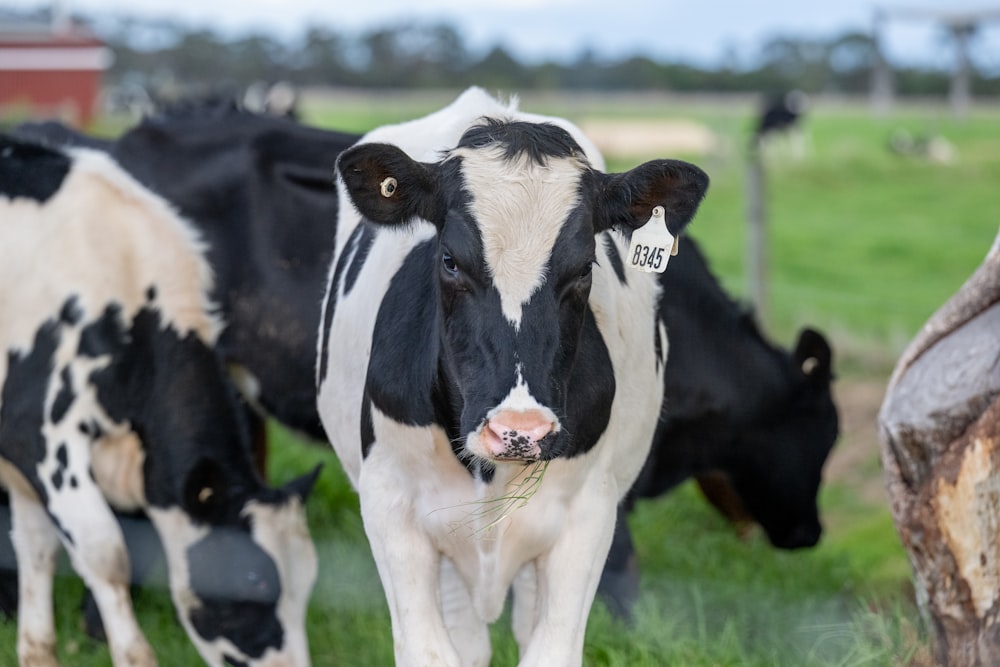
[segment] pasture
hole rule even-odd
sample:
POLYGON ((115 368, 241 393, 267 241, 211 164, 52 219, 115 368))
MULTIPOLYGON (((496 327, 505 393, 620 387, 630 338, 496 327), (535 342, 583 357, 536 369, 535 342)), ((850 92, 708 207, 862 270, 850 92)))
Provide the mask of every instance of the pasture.
MULTIPOLYGON (((634 627, 623 627, 596 604, 588 628, 585 663, 592 666, 729 665, 930 665, 926 636, 912 597, 909 568, 882 494, 874 417, 895 358, 926 318, 961 285, 985 254, 998 229, 1000 167, 999 110, 979 107, 964 121, 953 120, 944 105, 899 108, 886 118, 873 118, 866 106, 817 100, 805 120, 807 149, 799 160, 784 145, 769 146, 764 155, 769 181, 770 317, 763 327, 772 340, 788 346, 799 327, 808 324, 827 332, 834 346, 842 436, 829 461, 821 504, 826 532, 817 548, 799 552, 776 552, 761 534, 739 535, 705 503, 691 483, 656 501, 642 501, 631 520, 644 581, 634 627), (889 137, 901 127, 914 134, 939 133, 955 146, 955 159, 950 165, 888 151, 889 137)), ((708 196, 689 230, 705 250, 713 268, 733 295, 744 296, 745 147, 754 107, 751 100, 689 99, 650 96, 562 98, 554 95, 523 98, 523 109, 565 116, 581 124, 643 125, 651 150, 609 155, 609 169, 625 169, 651 157, 681 157, 702 166, 713 179, 708 196), (714 138, 704 149, 683 143, 677 153, 666 148, 678 127, 696 127, 714 138)), ((309 637, 314 666, 390 665, 392 652, 388 614, 358 514, 357 501, 329 447, 306 444, 272 424, 271 482, 284 483, 322 461, 326 465, 307 508, 320 559, 320 575, 309 610, 309 637)), ((340 95, 305 96, 302 112, 305 122, 353 131, 420 115, 451 99, 451 93, 424 97, 340 95)), ((151 586, 137 592, 135 606, 145 632, 164 666, 198 664, 197 655, 174 618, 166 590, 151 586)), ((61 657, 66 665, 110 666, 107 648, 85 637, 77 607, 83 585, 73 576, 57 580, 57 618, 61 657)), ((516 647, 503 619, 493 628, 496 667, 516 664, 516 647)), ((0 623, 0 665, 15 664, 16 626, 0 623)), ((110 132, 123 121, 109 118, 98 130, 110 132)))

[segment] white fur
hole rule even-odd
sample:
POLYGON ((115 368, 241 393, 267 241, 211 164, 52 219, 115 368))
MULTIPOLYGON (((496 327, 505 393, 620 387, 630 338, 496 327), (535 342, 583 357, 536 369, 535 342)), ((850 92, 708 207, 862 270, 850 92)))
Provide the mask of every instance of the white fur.
MULTIPOLYGON (((413 246, 435 233, 427 222, 400 233, 379 235, 351 293, 345 296, 337 284, 337 306, 327 340, 321 331, 319 346, 329 354, 326 375, 319 378, 318 407, 327 433, 361 499, 362 515, 390 609, 397 666, 488 666, 490 653, 485 627, 500 615, 507 590, 515 583, 514 629, 521 649, 521 666, 580 665, 586 622, 611 541, 617 503, 638 474, 652 438, 662 399, 662 364, 656 364, 653 334, 658 287, 651 274, 630 274, 627 290, 616 280, 602 243, 598 243, 590 303, 615 368, 617 387, 611 418, 603 437, 588 454, 550 462, 536 491, 525 505, 497 511, 525 471, 523 464, 498 463, 492 483, 477 482, 456 458, 441 428, 402 425, 372 409, 376 441, 367 458, 361 459, 359 433, 362 395, 377 309, 391 277, 413 246)), ((373 131, 362 140, 395 143, 415 159, 436 161, 483 115, 554 122, 570 131, 595 167, 603 168, 602 158, 576 127, 563 120, 526 114, 501 104, 478 89, 470 89, 452 105, 425 118, 373 131)), ((517 287, 495 255, 490 264, 516 295, 504 308, 513 321, 537 277, 538 255, 527 255, 537 274, 517 287)), ((339 223, 335 267, 360 216, 345 204, 339 223)), ((566 190, 558 189, 551 212, 560 221, 571 201, 566 190)), ((486 217, 487 208, 484 182, 476 181, 477 214, 486 217)), ((342 182, 337 184, 344 201, 348 201, 342 182)), ((534 400, 519 394, 521 403, 534 400)))
POLYGON ((486 264, 501 296, 502 313, 518 330, 521 320, 521 310, 544 280, 546 264, 565 220, 578 204, 578 180, 584 166, 578 159, 549 159, 544 166, 533 163, 524 155, 513 161, 503 160, 501 147, 489 149, 460 149, 451 153, 462 158, 462 173, 466 186, 472 197, 470 210, 482 234, 486 264))

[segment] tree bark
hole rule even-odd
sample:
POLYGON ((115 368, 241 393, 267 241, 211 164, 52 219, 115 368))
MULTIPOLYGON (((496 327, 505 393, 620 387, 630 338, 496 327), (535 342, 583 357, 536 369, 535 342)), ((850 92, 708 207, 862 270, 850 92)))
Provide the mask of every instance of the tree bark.
POLYGON ((879 416, 879 431, 886 488, 894 521, 912 566, 917 598, 931 629, 937 663, 944 665, 1000 665, 1000 434, 1000 234, 983 263, 955 295, 935 313, 903 353, 890 380, 879 416))

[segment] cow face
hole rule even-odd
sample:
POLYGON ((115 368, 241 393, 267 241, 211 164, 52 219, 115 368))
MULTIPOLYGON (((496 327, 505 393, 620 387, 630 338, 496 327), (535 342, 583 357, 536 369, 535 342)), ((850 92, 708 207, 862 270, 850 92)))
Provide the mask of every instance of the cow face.
POLYGON ((164 541, 169 567, 172 595, 181 621, 202 657, 211 665, 309 665, 309 657, 305 626, 306 605, 317 574, 317 559, 304 514, 304 503, 319 469, 279 490, 260 490, 247 499, 244 491, 230 486, 220 464, 204 459, 187 479, 182 508, 152 509, 148 513, 161 532, 171 538, 164 541))
POLYGON ((839 434, 838 415, 831 395, 832 355, 830 346, 821 334, 806 328, 801 333, 791 360, 796 381, 790 389, 789 400, 777 407, 772 424, 763 424, 748 430, 739 446, 740 451, 752 453, 753 461, 730 468, 734 488, 749 512, 765 531, 769 539, 776 547, 790 549, 815 546, 822 532, 817 503, 817 496, 822 477, 822 468, 839 434))
MULTIPOLYGON (((707 187, 707 176, 693 165, 668 159, 647 163, 625 174, 603 174, 591 168, 582 150, 566 131, 553 125, 489 120, 468 130, 441 162, 417 163, 391 144, 364 144, 344 152, 338 162, 339 173, 355 206, 370 223, 399 226, 418 218, 432 222, 438 231, 432 244, 406 260, 418 263, 434 294, 413 294, 415 299, 433 298, 436 341, 427 342, 440 349, 439 370, 460 416, 457 427, 467 456, 489 460, 544 460, 573 453, 567 419, 572 376, 607 358, 588 307, 595 253, 595 235, 613 228, 627 233, 646 222, 655 206, 665 206, 669 230, 676 235, 691 219, 707 187), (601 359, 579 354, 583 345, 601 349, 601 359)), ((614 390, 611 384, 603 403, 610 405, 614 390)))

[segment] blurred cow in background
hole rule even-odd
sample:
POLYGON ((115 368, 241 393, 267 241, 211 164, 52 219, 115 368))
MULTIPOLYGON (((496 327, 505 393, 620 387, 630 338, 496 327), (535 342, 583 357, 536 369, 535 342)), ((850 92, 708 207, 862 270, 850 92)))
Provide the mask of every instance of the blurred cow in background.
POLYGON ((776 144, 779 138, 786 141, 794 158, 801 159, 805 156, 806 148, 805 133, 803 127, 803 118, 808 106, 808 98, 804 92, 799 90, 793 90, 780 95, 767 97, 756 119, 751 136, 750 148, 756 151, 765 150, 768 145, 776 144))
POLYGON ((686 236, 662 278, 664 285, 658 316, 667 330, 670 348, 665 375, 663 412, 648 460, 621 508, 615 538, 600 590, 613 612, 628 618, 639 584, 627 516, 638 500, 662 495, 693 476, 726 517, 743 525, 750 521, 760 525, 773 545, 788 550, 816 545, 822 532, 817 502, 823 467, 839 433, 838 414, 832 396, 832 351, 826 339, 817 331, 803 328, 792 352, 771 344, 761 334, 751 314, 731 300, 712 273, 698 245, 686 236))

